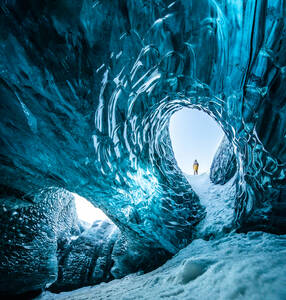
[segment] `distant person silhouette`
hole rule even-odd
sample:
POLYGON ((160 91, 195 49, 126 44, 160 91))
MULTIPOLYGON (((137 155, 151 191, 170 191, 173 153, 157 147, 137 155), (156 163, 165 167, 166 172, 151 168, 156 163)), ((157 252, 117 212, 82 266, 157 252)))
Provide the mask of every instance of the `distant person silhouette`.
POLYGON ((197 162, 196 158, 193 164, 194 175, 198 175, 198 171, 199 165, 198 160, 197 162))

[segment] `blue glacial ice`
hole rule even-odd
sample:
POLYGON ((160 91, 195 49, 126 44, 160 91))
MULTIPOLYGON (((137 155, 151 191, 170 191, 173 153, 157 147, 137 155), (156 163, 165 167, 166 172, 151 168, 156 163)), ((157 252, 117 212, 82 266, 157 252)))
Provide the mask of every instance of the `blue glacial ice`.
POLYGON ((259 232, 251 232, 247 234, 232 234, 221 239, 206 241, 198 238, 161 267, 147 274, 132 274, 121 279, 91 287, 86 287, 70 292, 66 292, 56 295, 49 292, 43 293, 39 299, 44 300, 77 299, 107 299, 111 300, 138 299, 146 300, 157 299, 170 299, 174 300, 195 299, 220 299, 224 300, 233 299, 249 299, 258 300, 262 298, 276 300, 285 299, 286 295, 285 282, 286 236, 259 232))
POLYGON ((210 169, 210 178, 213 183, 218 184, 222 184, 222 185, 228 182, 235 174, 237 170, 237 163, 233 147, 229 140, 228 140, 226 136, 225 136, 222 141, 213 159, 210 169))
MULTIPOLYGON (((286 4, 284 0, 269 1, 265 0, 187 0, 166 1, 160 0, 123 0, 117 1, 101 0, 18 1, 10 0, 0 2, 1 17, 0 28, 0 158, 1 240, 5 240, 1 252, 7 243, 6 235, 13 227, 20 231, 19 223, 12 216, 20 210, 26 215, 29 227, 35 215, 51 206, 38 195, 49 189, 61 189, 81 195, 101 209, 118 228, 118 240, 114 245, 113 267, 108 267, 102 279, 121 277, 127 273, 157 266, 155 261, 162 263, 196 238, 209 211, 176 164, 170 141, 168 129, 170 116, 179 109, 186 107, 203 110, 218 122, 232 146, 237 166, 234 176, 235 196, 230 225, 227 217, 227 228, 238 231, 261 230, 280 234, 286 232, 286 89, 286 4), (125 264, 135 252, 138 258, 126 269, 125 264), (150 254, 157 258, 150 262, 150 254)), ((59 274, 56 261, 46 278, 18 288, 20 292, 39 289, 54 282, 59 274)), ((63 247, 57 234, 47 249, 57 249, 57 259, 62 263, 61 250, 69 248, 72 256, 78 245, 70 239, 63 247)), ((0 265, 0 275, 5 277, 8 269, 18 272, 21 268, 5 252, 0 265)), ((9 249, 21 253, 30 242, 29 238, 21 247, 17 246, 19 237, 15 235, 9 249)), ((48 221, 48 236, 63 229, 61 220, 56 230, 48 221)), ((36 264, 28 271, 32 278, 41 264, 36 264)), ((58 210, 65 210, 65 202, 59 196, 58 210)), ((0 293, 14 293, 13 289, 2 287, 0 293)), ((87 279, 75 286, 91 284, 87 279)), ((112 246, 113 235, 105 241, 112 246)), ((45 224, 46 220, 39 217, 38 224, 45 224)), ((88 233, 81 233, 82 239, 89 238, 88 233)))

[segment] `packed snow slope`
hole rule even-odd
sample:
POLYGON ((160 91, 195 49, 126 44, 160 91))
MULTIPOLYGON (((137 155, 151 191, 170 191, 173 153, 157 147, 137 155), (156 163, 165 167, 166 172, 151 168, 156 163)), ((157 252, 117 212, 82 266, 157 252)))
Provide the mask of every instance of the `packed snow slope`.
POLYGON ((236 189, 231 228, 244 232, 258 230, 283 234, 286 230, 286 0, 113 0, 41 0, 14 1, 0 1, 0 278, 5 278, 9 272, 9 284, 1 283, 0 294, 11 294, 44 288, 59 280, 62 289, 67 288, 62 280, 72 283, 72 271, 65 278, 61 273, 62 269, 86 270, 85 264, 91 267, 75 278, 77 287, 118 277, 140 270, 147 271, 161 264, 196 238, 202 219, 207 218, 207 209, 177 166, 171 146, 168 127, 171 114, 184 107, 203 110, 216 120, 222 128, 233 147, 237 165, 235 180, 236 189), (98 224, 98 236, 105 237, 94 246, 95 227, 87 234, 81 233, 80 240, 71 239, 70 232, 75 223, 71 220, 69 229, 62 225, 65 219, 74 220, 74 205, 67 191, 79 194, 104 211, 114 225, 98 224), (45 254, 34 259, 28 249, 39 249, 45 245, 45 254), (84 259, 73 259, 84 246, 91 264, 84 259), (66 190, 62 195, 53 197, 49 191, 66 190), (104 236, 104 226, 110 228, 111 236, 104 236), (24 283, 24 274, 29 277, 29 283, 24 283), (55 202, 56 212, 51 205, 55 202), (17 292, 12 286, 19 286, 17 292))
POLYGON ((194 176, 185 174, 186 177, 193 189, 199 197, 202 205, 205 207, 206 215, 204 219, 200 223, 197 227, 197 231, 196 236, 201 237, 207 238, 216 236, 221 236, 232 229, 233 215, 234 208, 235 204, 235 195, 236 193, 235 176, 224 185, 216 185, 211 182, 210 177, 208 173, 203 173, 203 174, 194 176))
POLYGON ((152 300, 156 299, 189 300, 208 300, 212 299, 225 300, 246 300, 259 300, 264 299, 279 300, 286 299, 286 235, 280 236, 259 232, 252 232, 247 234, 240 234, 232 233, 220 239, 207 241, 200 239, 194 241, 165 264, 154 271, 143 275, 137 274, 132 274, 121 279, 91 287, 87 287, 67 293, 53 294, 47 292, 38 299, 45 300, 83 300, 87 299, 106 300, 152 300))

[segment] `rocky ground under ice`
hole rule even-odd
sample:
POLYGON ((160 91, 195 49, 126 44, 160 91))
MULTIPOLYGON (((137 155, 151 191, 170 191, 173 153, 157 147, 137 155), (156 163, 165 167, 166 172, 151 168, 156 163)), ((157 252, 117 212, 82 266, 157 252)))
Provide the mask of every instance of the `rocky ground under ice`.
POLYGON ((211 238, 210 240, 197 239, 161 267, 147 274, 132 274, 123 278, 94 286, 82 288, 74 291, 55 294, 48 292, 42 294, 39 299, 43 300, 60 299, 103 299, 129 300, 138 299, 171 299, 175 300, 184 299, 192 300, 197 299, 262 299, 286 299, 286 235, 281 236, 258 232, 252 232, 245 234, 230 233, 222 237, 218 234, 211 234, 217 232, 223 232, 224 228, 227 228, 231 220, 234 190, 233 179, 227 183, 228 187, 212 184, 207 173, 199 176, 188 176, 187 178, 200 198, 207 211, 206 219, 201 222, 198 233, 211 238))

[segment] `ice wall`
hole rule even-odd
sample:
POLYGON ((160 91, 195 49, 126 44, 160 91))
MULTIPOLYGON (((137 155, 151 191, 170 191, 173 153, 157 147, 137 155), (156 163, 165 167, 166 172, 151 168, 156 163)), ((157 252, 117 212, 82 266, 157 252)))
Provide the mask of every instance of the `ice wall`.
POLYGON ((213 183, 218 184, 224 184, 230 180, 233 177, 237 170, 237 165, 236 158, 235 156, 233 147, 227 137, 224 137, 220 144, 214 157, 211 165, 210 172, 210 178, 213 183))
POLYGON ((217 120, 233 145, 238 165, 236 206, 234 216, 235 224, 243 230, 260 229, 277 232, 285 232, 285 167, 286 149, 285 86, 286 58, 285 1, 208 0, 146 1, 141 0, 101 1, 83 0, 35 1, 10 1, 1 2, 0 42, 0 150, 1 206, 10 211, 27 200, 38 201, 32 196, 45 187, 61 187, 85 197, 103 210, 119 228, 131 244, 140 244, 142 248, 175 253, 192 239, 195 226, 204 216, 204 208, 177 166, 171 148, 167 127, 170 115, 184 106, 201 108, 217 120))
MULTIPOLYGON (((107 215, 131 238, 149 246, 160 247, 174 253, 191 239, 193 226, 203 217, 203 210, 197 198, 175 163, 168 136, 168 117, 176 107, 182 107, 179 100, 161 101, 165 87, 154 88, 161 76, 158 67, 160 57, 153 46, 143 46, 134 33, 137 26, 141 26, 137 14, 147 17, 153 9, 151 4, 146 10, 132 2, 130 7, 134 20, 134 31, 129 28, 126 14, 127 2, 110 6, 110 2, 75 2, 72 6, 63 0, 55 3, 30 1, 27 5, 17 2, 4 5, 5 22, 2 26, 3 42, 1 47, 2 81, 1 123, 2 185, 25 194, 31 194, 46 186, 59 186, 82 195, 104 210, 107 215), (132 87, 144 73, 148 73, 134 88, 132 93, 132 87)), ((145 24, 151 26, 161 12, 158 6, 151 19, 145 24)), ((177 68, 169 63, 164 68, 177 68)))
POLYGON ((48 189, 50 190, 43 191, 37 196, 39 201, 35 206, 23 206, 13 210, 5 208, 1 205, 0 214, 0 230, 1 236, 0 259, 0 296, 8 295, 10 300, 11 295, 24 293, 30 291, 40 290, 51 285, 57 279, 58 273, 58 249, 63 248, 70 243, 72 235, 78 235, 79 231, 77 217, 75 210, 75 205, 72 194, 62 190, 48 189))

